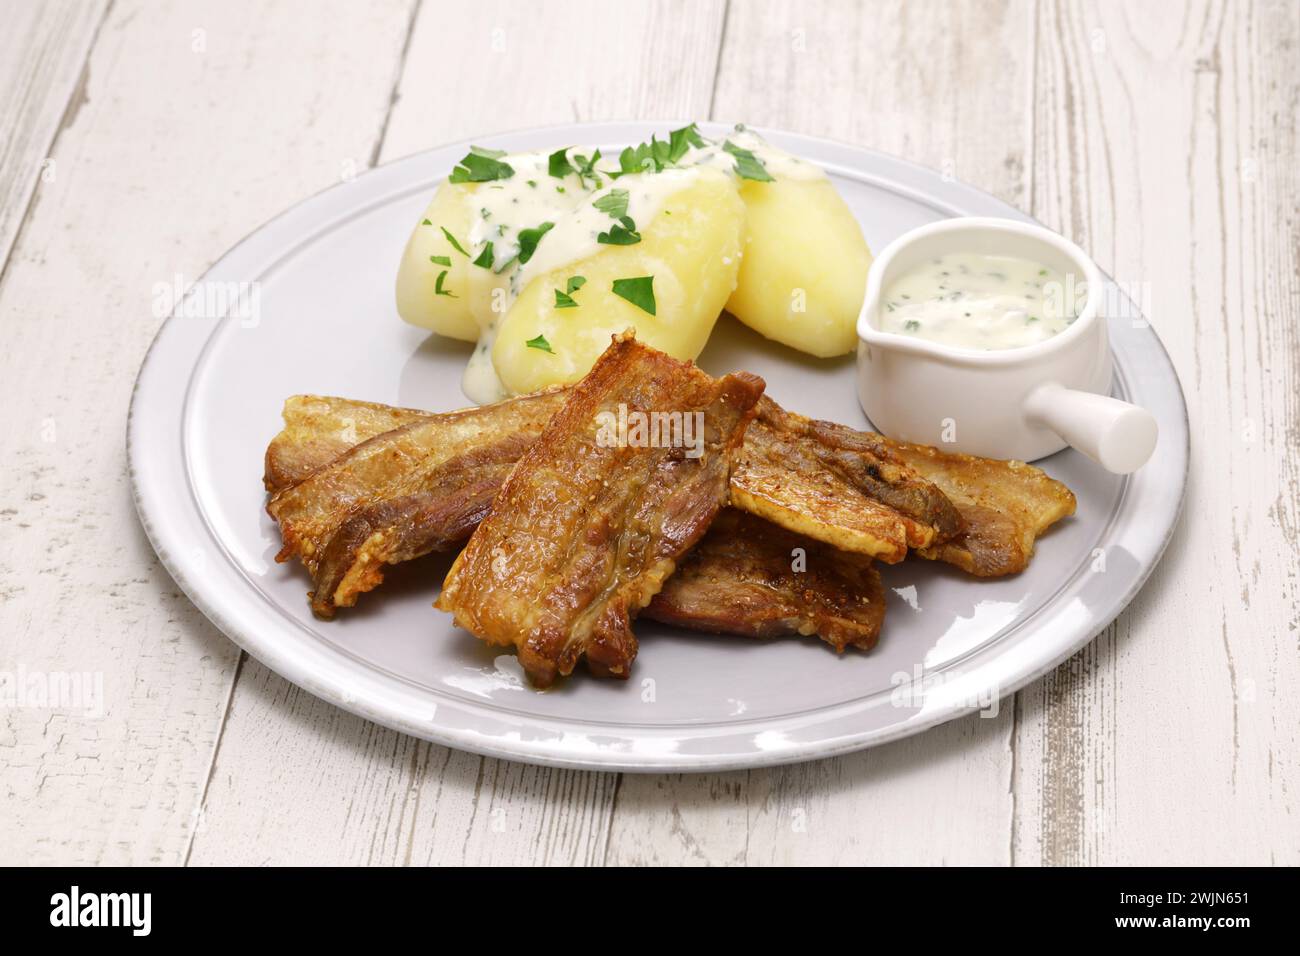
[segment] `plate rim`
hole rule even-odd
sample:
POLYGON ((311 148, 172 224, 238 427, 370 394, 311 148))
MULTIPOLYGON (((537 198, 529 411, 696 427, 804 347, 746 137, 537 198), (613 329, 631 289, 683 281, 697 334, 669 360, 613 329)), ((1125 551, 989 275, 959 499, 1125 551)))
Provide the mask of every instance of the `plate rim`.
MULTIPOLYGON (((170 316, 163 321, 144 356, 132 390, 126 430, 128 469, 137 514, 159 559, 191 602, 236 645, 294 684, 335 705, 390 728, 457 749, 547 766, 627 772, 699 772, 779 765, 836 756, 905 737, 980 709, 949 700, 881 728, 769 750, 756 746, 724 753, 690 754, 654 749, 640 753, 611 747, 577 750, 549 741, 508 740, 436 723, 437 703, 428 713, 404 711, 385 698, 382 687, 357 686, 401 680, 393 676, 338 673, 279 648, 276 641, 248 629, 209 597, 202 579, 204 556, 186 558, 178 544, 183 537, 168 504, 155 500, 150 485, 157 464, 146 457, 162 438, 153 427, 159 412, 143 403, 151 389, 162 387, 159 354, 187 332, 201 332, 205 344, 222 322, 170 316)), ((372 168, 351 181, 332 185, 286 208, 232 245, 196 281, 210 281, 270 233, 368 179, 376 189, 351 204, 354 209, 378 203, 385 177, 399 182, 408 167, 431 164, 437 154, 465 149, 473 142, 538 137, 559 139, 586 133, 595 142, 628 140, 681 121, 649 120, 562 124, 488 134, 424 150, 372 168)), ((1190 461, 1190 430, 1185 396, 1175 366, 1154 329, 1147 322, 1136 336, 1153 346, 1160 370, 1172 379, 1180 435, 1174 449, 1178 494, 1164 496, 1163 535, 1140 564, 1123 593, 1110 599, 1104 612, 1091 615, 1085 628, 1027 666, 1013 668, 1014 676, 992 684, 1000 701, 1060 664, 1111 624, 1143 587, 1166 550, 1178 526, 1185 497, 1190 461)), ((754 126, 775 142, 803 146, 808 153, 844 153, 845 163, 818 159, 819 163, 886 186, 893 192, 947 215, 964 200, 996 205, 1023 222, 1036 220, 994 196, 954 180, 940 182, 943 198, 907 181, 911 178, 934 187, 938 172, 908 160, 844 142, 754 126)), ((186 500, 204 518, 194 493, 183 429, 197 364, 184 368, 184 399, 176 416, 181 427, 179 454, 188 485, 186 500)), ((721 725, 758 737, 754 729, 764 723, 780 724, 782 717, 721 725)), ((209 522, 201 521, 231 570, 241 574, 209 522)), ((684 724, 651 737, 695 736, 698 725, 684 724)), ((530 720, 538 727, 583 724, 536 714, 530 720)), ((975 664, 973 674, 995 669, 1002 655, 975 664)), ((463 710, 494 712, 492 706, 464 703, 463 710)), ((1117 509, 1123 513, 1130 489, 1126 482, 1117 509)), ((706 130, 726 129, 729 124, 699 123, 706 130)), ((1045 610, 1062 599, 1059 593, 1041 607, 1045 610)), ((637 740, 635 731, 626 731, 620 740, 637 740)))

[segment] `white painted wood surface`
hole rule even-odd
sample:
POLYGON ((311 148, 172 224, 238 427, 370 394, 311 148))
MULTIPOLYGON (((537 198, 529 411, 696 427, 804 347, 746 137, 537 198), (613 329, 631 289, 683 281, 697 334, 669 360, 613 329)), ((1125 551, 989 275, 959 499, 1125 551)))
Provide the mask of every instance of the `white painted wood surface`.
POLYGON ((0 863, 550 863, 1300 863, 1300 600, 1295 551, 1300 518, 1300 293, 1297 141, 1299 13, 1293 3, 884 2, 662 2, 314 3, 308 16, 281 2, 1 2, 0 87, 0 389, 13 410, 0 420, 0 673, 102 673, 103 714, 0 705, 0 863), (1086 245, 1110 273, 1142 290, 1189 394, 1194 467, 1185 517, 1163 565, 1129 610, 1089 647, 986 720, 969 719, 863 754, 782 769, 720 775, 625 776, 539 769, 457 753, 385 730, 320 702, 243 656, 186 602, 152 554, 132 510, 121 439, 132 379, 159 321, 151 307, 153 283, 196 277, 234 241, 283 208, 356 170, 452 139, 543 123, 639 117, 736 119, 837 138, 909 157, 1001 196, 1086 245))

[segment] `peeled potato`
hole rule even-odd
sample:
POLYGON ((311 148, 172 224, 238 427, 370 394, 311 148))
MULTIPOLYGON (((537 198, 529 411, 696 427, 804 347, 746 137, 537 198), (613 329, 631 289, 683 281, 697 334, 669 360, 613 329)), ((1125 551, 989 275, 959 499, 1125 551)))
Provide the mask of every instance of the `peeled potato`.
POLYGON ((415 227, 406 245, 399 268, 396 286, 397 309, 402 319, 409 323, 454 338, 476 342, 481 334, 469 288, 469 258, 454 249, 440 227, 445 227, 465 249, 470 225, 470 204, 464 201, 464 190, 475 188, 471 186, 452 185, 444 181, 439 187, 424 214, 421 224, 415 227), (444 271, 448 272, 443 281, 443 296, 436 293, 437 276, 444 271), (431 256, 448 257, 450 266, 433 263, 431 256))
POLYGON ((599 253, 533 278, 510 308, 499 326, 492 353, 493 363, 505 387, 512 393, 530 392, 549 385, 577 381, 609 345, 611 335, 634 326, 639 340, 681 359, 694 359, 701 352, 725 302, 735 289, 746 210, 729 178, 711 169, 699 169, 699 176, 667 199, 651 223, 641 225, 641 242, 626 246, 601 246, 599 253), (657 314, 651 315, 612 292, 614 279, 652 276, 657 314), (572 295, 579 307, 555 309, 555 289, 565 290, 568 277, 582 275, 588 281, 572 295), (526 345, 542 336, 551 352, 526 345))
POLYGON ((737 318, 766 337, 819 357, 829 357, 848 353, 856 347, 856 324, 865 293, 866 275, 873 259, 857 222, 828 179, 811 180, 780 178, 773 182, 744 181, 739 191, 746 205, 746 243, 736 288, 725 306, 737 318))

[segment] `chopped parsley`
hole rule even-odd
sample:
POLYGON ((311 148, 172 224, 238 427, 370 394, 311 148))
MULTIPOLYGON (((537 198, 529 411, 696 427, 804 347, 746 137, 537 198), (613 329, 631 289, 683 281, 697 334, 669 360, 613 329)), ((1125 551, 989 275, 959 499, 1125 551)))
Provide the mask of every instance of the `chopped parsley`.
POLYGON ((690 147, 704 147, 707 143, 700 134, 695 123, 691 123, 687 126, 670 132, 669 149, 669 158, 674 163, 678 162, 688 151, 690 147))
POLYGON ((435 295, 445 296, 453 298, 458 298, 458 296, 443 288, 445 279, 448 273, 446 269, 438 274, 435 284, 435 295))
POLYGON ((548 172, 551 177, 563 179, 566 175, 576 172, 567 157, 568 146, 550 154, 548 161, 548 172))
POLYGON ((579 304, 571 295, 586 283, 586 277, 574 275, 570 277, 567 281, 565 290, 555 289, 555 309, 576 308, 579 304))
POLYGON ((723 149, 735 157, 735 172, 742 178, 756 181, 769 182, 773 181, 773 177, 767 172, 762 162, 750 151, 737 146, 728 140, 723 143, 723 149))
POLYGON ((589 159, 581 154, 574 154, 574 159, 578 164, 576 171, 584 186, 589 178, 592 182, 595 189, 600 186, 599 172, 595 169, 595 165, 601 157, 600 151, 596 150, 589 159))
POLYGON ((615 188, 604 196, 594 201, 593 205, 599 210, 616 219, 623 217, 627 214, 629 198, 629 191, 615 188))
POLYGON ((520 264, 526 264, 533 255, 537 246, 545 234, 555 226, 553 222, 543 222, 537 228, 521 230, 518 236, 519 252, 517 257, 520 264))
POLYGON ((660 141, 654 136, 647 142, 625 148, 620 155, 620 175, 649 171, 660 172, 666 167, 675 165, 682 159, 692 146, 701 147, 707 144, 694 123, 670 132, 668 142, 660 141))
POLYGON ((651 315, 656 315, 656 305, 653 288, 653 275, 644 277, 624 278, 614 280, 612 287, 614 294, 622 298, 651 315))
MULTIPOLYGON (((599 173, 594 167, 601 157, 600 151, 596 150, 590 157, 575 153, 570 161, 568 150, 572 147, 566 147, 548 155, 548 172, 551 177, 561 179, 570 174, 577 175, 584 186, 589 179, 597 188, 600 182, 599 173)), ((564 192, 561 187, 557 187, 558 191, 564 192)))
POLYGON ((451 260, 449 256, 444 256, 430 255, 429 259, 433 264, 449 267, 451 266, 451 260))
POLYGON ((597 240, 599 244, 617 245, 622 246, 635 244, 641 241, 641 235, 636 229, 635 222, 629 217, 625 215, 607 232, 598 233, 597 240))
POLYGON ((427 218, 425 218, 424 220, 423 218, 421 225, 426 225, 424 226, 432 225, 431 221, 427 218))
POLYGON ((657 172, 662 171, 667 161, 670 147, 668 143, 659 142, 653 135, 649 143, 642 143, 635 147, 627 147, 619 154, 620 175, 652 171, 657 172))
POLYGON ((538 336, 525 342, 526 347, 544 351, 548 353, 554 354, 554 351, 549 343, 543 335, 539 334, 538 336))
POLYGON ((468 253, 466 251, 451 233, 444 227, 440 227, 440 228, 447 240, 455 250, 468 257, 468 253))
POLYGON ((493 244, 490 240, 485 242, 483 249, 479 253, 478 257, 473 260, 473 265, 487 269, 491 269, 494 262, 494 255, 493 244))
POLYGON ((917 332, 920 328, 920 323, 916 320, 907 320, 904 326, 905 331, 912 332, 917 332))
POLYGON ((495 151, 473 146, 468 154, 460 160, 449 176, 449 182, 453 184, 472 182, 487 182, 510 178, 514 173, 513 167, 498 158, 505 155, 504 151, 495 151))

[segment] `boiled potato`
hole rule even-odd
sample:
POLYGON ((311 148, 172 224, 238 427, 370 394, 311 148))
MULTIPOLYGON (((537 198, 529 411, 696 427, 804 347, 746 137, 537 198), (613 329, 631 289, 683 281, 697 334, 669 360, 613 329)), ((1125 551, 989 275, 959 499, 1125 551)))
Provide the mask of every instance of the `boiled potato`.
POLYGON ((653 220, 640 228, 642 241, 630 246, 601 246, 598 253, 533 278, 507 312, 498 328, 491 359, 508 391, 519 394, 581 378, 609 345, 611 335, 634 326, 639 340, 681 359, 695 359, 703 348, 719 314, 734 288, 740 263, 746 209, 728 176, 703 167, 687 186, 669 196, 653 220), (654 316, 613 293, 615 279, 653 276, 654 316), (572 294, 578 307, 556 309, 555 289, 563 291, 570 276, 583 276, 588 281, 572 294), (539 348, 539 335, 551 351, 539 348))
POLYGON ((479 339, 480 330, 475 303, 469 293, 469 258, 455 250, 440 227, 445 227, 464 249, 470 225, 470 204, 465 201, 465 191, 475 187, 449 184, 445 180, 435 193, 419 224, 414 229, 406 245, 397 276, 396 297, 399 316, 408 323, 454 338, 475 342, 479 339), (446 271, 441 294, 437 294, 436 285, 439 274, 446 271), (450 259, 450 266, 432 262, 431 256, 450 259))
POLYGON ((779 177, 774 182, 743 181, 739 190, 746 207, 746 241, 736 288, 725 306, 737 318, 766 337, 820 358, 850 353, 856 346, 856 323, 865 293, 866 277, 872 258, 857 221, 827 178, 803 179, 779 177))

